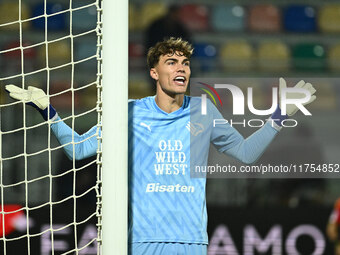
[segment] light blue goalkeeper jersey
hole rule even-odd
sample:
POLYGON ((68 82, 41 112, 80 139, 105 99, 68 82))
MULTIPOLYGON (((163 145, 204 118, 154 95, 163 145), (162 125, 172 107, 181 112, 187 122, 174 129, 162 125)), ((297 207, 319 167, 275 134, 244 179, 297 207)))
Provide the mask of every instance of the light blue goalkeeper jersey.
MULTIPOLYGON (((205 192, 206 184, 206 178, 191 178, 190 173, 190 165, 196 165, 203 166, 207 164, 210 143, 214 144, 219 151, 232 156, 246 163, 254 162, 262 153, 278 132, 268 123, 245 140, 234 128, 227 124, 213 127, 213 119, 224 119, 212 103, 208 100, 207 115, 201 115, 201 98, 185 97, 182 107, 175 112, 167 113, 161 110, 157 105, 153 96, 129 102, 129 242, 174 242, 207 244, 207 218, 205 192)), ((82 136, 74 133, 73 138, 76 143, 74 155, 79 159, 94 155, 97 149, 96 128, 94 127, 82 136)), ((60 120, 51 126, 53 131, 61 144, 67 144, 64 148, 69 157, 73 156, 72 130, 60 120)))

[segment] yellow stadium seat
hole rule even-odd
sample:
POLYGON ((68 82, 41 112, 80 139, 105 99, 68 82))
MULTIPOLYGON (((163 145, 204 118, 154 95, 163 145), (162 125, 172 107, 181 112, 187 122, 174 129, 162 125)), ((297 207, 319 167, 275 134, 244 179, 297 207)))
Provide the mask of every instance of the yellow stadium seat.
POLYGON ((340 4, 327 4, 329 5, 325 5, 320 9, 319 14, 318 23, 319 27, 322 32, 331 33, 339 33, 340 31, 340 4))
POLYGON ((140 12, 140 23, 141 27, 139 28, 143 29, 147 28, 153 21, 163 16, 167 13, 167 7, 165 4, 156 2, 150 2, 143 5, 140 12))
MULTIPOLYGON (((51 43, 48 44, 48 61, 49 67, 54 67, 62 65, 70 62, 71 61, 71 57, 70 42, 67 40, 62 40, 64 41, 59 41, 51 43)), ((39 52, 38 54, 43 67, 46 66, 46 50, 45 46, 39 48, 39 52)))
POLYGON ((328 52, 328 65, 331 71, 338 72, 340 72, 340 44, 338 44, 331 47, 328 52))
MULTIPOLYGON (((19 6, 18 1, 14 1, 12 2, 4 2, 0 4, 0 23, 1 25, 7 23, 19 21, 19 6)), ((20 20, 24 20, 29 18, 30 16, 30 11, 27 5, 23 3, 21 3, 21 16, 20 20)), ((4 30, 19 30, 19 22, 14 24, 10 25, 1 26, 0 28, 4 30)), ((22 28, 28 28, 29 26, 29 22, 23 22, 22 24, 22 28)))
POLYGON ((259 45, 257 53, 258 53, 258 65, 261 71, 266 71, 274 72, 279 71, 286 71, 289 69, 290 65, 290 51, 289 47, 285 44, 281 42, 264 42, 259 45))
POLYGON ((236 42, 231 42, 224 45, 221 49, 221 54, 220 56, 222 65, 225 71, 229 72, 230 71, 241 71, 239 72, 247 71, 251 70, 254 66, 253 64, 254 58, 254 51, 252 45, 245 41, 234 41, 236 42))

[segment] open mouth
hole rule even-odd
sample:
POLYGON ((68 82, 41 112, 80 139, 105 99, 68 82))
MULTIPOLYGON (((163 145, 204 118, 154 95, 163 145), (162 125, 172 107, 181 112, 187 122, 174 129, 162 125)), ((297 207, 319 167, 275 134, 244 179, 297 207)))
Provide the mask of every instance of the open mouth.
POLYGON ((183 76, 176 76, 174 80, 176 84, 180 85, 184 85, 186 80, 187 79, 183 76))

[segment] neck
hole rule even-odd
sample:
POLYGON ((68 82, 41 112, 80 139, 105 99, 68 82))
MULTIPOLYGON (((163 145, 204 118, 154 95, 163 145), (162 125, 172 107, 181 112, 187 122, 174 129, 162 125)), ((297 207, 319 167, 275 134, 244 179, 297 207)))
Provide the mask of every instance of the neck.
POLYGON ((155 101, 159 108, 163 110, 165 112, 170 113, 175 111, 182 107, 183 102, 184 98, 184 94, 181 94, 169 95, 162 91, 157 90, 155 101))

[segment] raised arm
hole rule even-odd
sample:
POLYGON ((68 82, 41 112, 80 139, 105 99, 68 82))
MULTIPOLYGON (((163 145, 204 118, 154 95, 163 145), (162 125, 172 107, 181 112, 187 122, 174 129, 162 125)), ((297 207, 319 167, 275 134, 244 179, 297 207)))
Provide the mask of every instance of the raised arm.
MULTIPOLYGON (((281 95, 282 91, 287 89, 285 80, 280 77, 280 96, 279 100, 280 104, 267 123, 247 138, 245 140, 239 132, 228 124, 223 125, 214 128, 211 141, 219 151, 234 157, 243 163, 250 164, 255 162, 263 153, 281 129, 281 124, 283 120, 295 114, 299 110, 297 106, 293 104, 288 105, 286 111, 287 115, 282 115, 280 107, 281 105, 281 95)), ((309 92, 311 96, 309 100, 302 105, 306 105, 312 102, 317 98, 313 95, 316 91, 314 87, 309 83, 305 83, 304 81, 300 81, 294 88, 298 89, 302 89, 309 92)), ((286 99, 299 99, 301 94, 292 92, 286 95, 286 99)), ((219 119, 219 118, 223 119, 222 116, 214 106, 210 103, 211 108, 215 118, 219 119)))
POLYGON ((280 131, 271 126, 271 122, 267 122, 264 126, 259 129, 246 139, 234 128, 228 124, 225 124, 224 127, 219 128, 215 128, 212 138, 212 142, 217 149, 221 152, 231 156, 246 164, 251 164, 255 162, 263 153, 268 146, 278 133, 280 131))
POLYGON ((27 90, 18 87, 14 85, 6 85, 6 90, 12 98, 25 102, 27 104, 32 106, 38 110, 46 121, 50 121, 52 130, 60 144, 62 145, 65 152, 70 159, 80 160, 91 156, 95 155, 98 147, 97 136, 100 135, 100 129, 95 126, 93 127, 87 132, 82 135, 80 135, 69 127, 69 126, 60 119, 56 111, 49 102, 49 98, 42 89, 37 88, 29 86, 27 90))
POLYGON ((65 152, 70 159, 80 160, 95 155, 98 147, 98 143, 97 138, 101 132, 99 128, 95 126, 85 133, 81 135, 74 131, 58 117, 51 125, 52 130, 60 144, 65 146, 63 148, 65 152))

